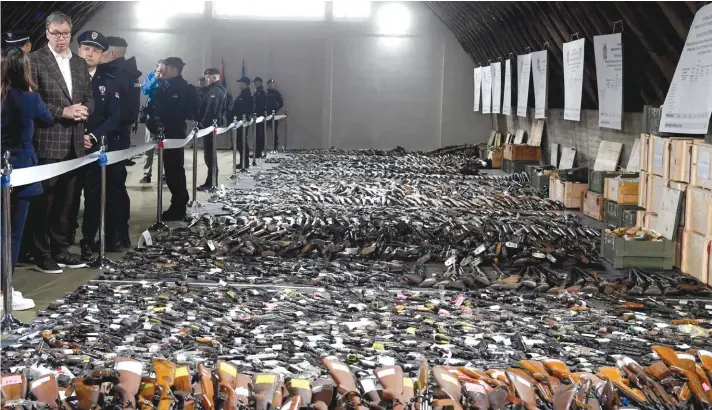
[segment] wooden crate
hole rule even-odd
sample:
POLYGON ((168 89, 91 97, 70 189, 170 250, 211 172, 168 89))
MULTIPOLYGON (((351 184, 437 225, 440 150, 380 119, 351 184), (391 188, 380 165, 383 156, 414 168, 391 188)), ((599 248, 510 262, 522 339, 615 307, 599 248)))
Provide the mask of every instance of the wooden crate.
POLYGON ((504 150, 500 149, 495 151, 490 151, 488 152, 488 156, 491 161, 493 170, 494 169, 500 169, 502 165, 503 153, 503 151, 504 150))
POLYGON ((690 180, 690 186, 695 187, 699 187, 708 189, 712 189, 712 174, 711 169, 712 165, 712 144, 692 144, 692 158, 690 180))
POLYGON ((712 192, 705 189, 692 187, 687 189, 686 193, 685 210, 685 214, 686 218, 685 223, 686 230, 698 233, 704 235, 712 235, 712 192))
POLYGON ((550 199, 556 200, 564 204, 565 207, 571 209, 580 209, 583 193, 587 191, 588 185, 584 183, 578 183, 560 180, 559 178, 551 178, 550 185, 550 199))
POLYGON ((606 178, 606 182, 605 187, 606 187, 605 198, 606 199, 616 202, 622 205, 638 205, 638 195, 639 183, 638 179, 630 179, 618 177, 614 178, 606 178))
POLYGON ((587 191, 583 193, 582 200, 582 206, 581 206, 583 214, 595 219, 598 221, 602 221, 604 217, 604 199, 602 194, 591 191, 587 191))
POLYGON ((693 231, 685 230, 683 234, 682 250, 681 271, 694 277, 705 283, 709 284, 710 254, 710 240, 705 236, 693 231))
POLYGON ((537 146, 508 144, 504 146, 504 153, 503 158, 514 161, 540 161, 541 148, 537 146))
POLYGON ((647 197, 646 202, 647 205, 646 208, 649 212, 658 213, 660 204, 661 197, 660 197, 662 188, 665 184, 665 180, 660 176, 649 174, 648 177, 648 185, 646 193, 647 197))
POLYGON ((639 147, 640 149, 640 163, 641 171, 649 171, 648 164, 649 143, 650 137, 648 134, 641 134, 639 147))
POLYGON ((636 227, 640 228, 644 228, 645 223, 645 219, 646 211, 644 210, 638 210, 637 212, 636 227))
POLYGON ((666 184, 669 188, 680 190, 683 193, 682 198, 682 202, 680 220, 680 226, 685 226, 686 210, 686 203, 687 189, 689 184, 683 182, 671 181, 667 181, 666 184))
POLYGON ((648 159, 647 172, 660 176, 665 176, 666 170, 666 164, 669 163, 669 153, 666 144, 669 139, 652 135, 651 135, 649 140, 648 149, 648 159))
POLYGON ((656 213, 650 212, 646 212, 643 219, 643 228, 648 230, 657 231, 657 220, 658 216, 656 213))
POLYGON ((640 171, 639 175, 638 196, 638 206, 643 208, 647 208, 647 199, 648 177, 648 173, 644 171, 640 171))
POLYGON ((668 143, 669 157, 667 174, 667 178, 673 181, 689 183, 690 179, 690 175, 692 158, 692 147, 695 142, 703 141, 704 140, 699 140, 679 138, 671 138, 668 143))

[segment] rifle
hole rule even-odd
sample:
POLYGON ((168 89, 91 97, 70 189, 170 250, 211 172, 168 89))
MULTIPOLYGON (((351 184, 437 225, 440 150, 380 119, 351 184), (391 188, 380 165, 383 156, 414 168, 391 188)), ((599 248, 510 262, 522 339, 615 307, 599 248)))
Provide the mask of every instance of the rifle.
POLYGON ((193 392, 193 388, 191 384, 191 380, 190 371, 188 366, 181 366, 176 368, 175 373, 175 377, 173 385, 173 394, 178 400, 180 406, 185 410, 194 410, 196 405, 196 399, 192 396, 193 392))
POLYGON ((237 386, 237 377, 238 375, 237 368, 231 363, 220 360, 216 362, 216 370, 218 382, 218 396, 215 400, 214 407, 218 409, 235 410, 238 406, 238 399, 236 390, 237 386))
POLYGON ((201 390, 200 403, 204 410, 214 410, 215 406, 215 395, 213 375, 211 371, 201 364, 197 366, 198 372, 198 382, 201 390))
MULTIPOLYGON (((281 378, 278 374, 270 373, 259 373, 254 376, 253 385, 253 394, 255 401, 255 410, 267 410, 270 408, 270 404, 273 403, 281 382, 281 378)), ((279 394, 281 397, 281 390, 279 394)))
POLYGON ((2 376, 0 380, 2 397, 5 402, 4 406, 10 405, 9 402, 13 402, 25 400, 28 388, 28 384, 24 374, 8 374, 2 376))
POLYGON ((72 389, 77 400, 77 407, 84 410, 93 409, 98 405, 100 392, 99 385, 100 382, 95 379, 87 378, 74 378, 70 388, 67 392, 67 396, 71 395, 70 391, 72 389))
POLYGON ((139 391, 138 396, 141 402, 140 410, 155 410, 155 404, 159 401, 162 394, 161 388, 155 383, 154 379, 147 377, 142 377, 139 391))
POLYGON ((309 380, 303 379, 290 379, 286 386, 288 391, 291 396, 282 408, 282 410, 300 410, 301 407, 306 406, 312 403, 312 391, 309 380))
POLYGON ((175 363, 165 359, 153 358, 152 363, 156 377, 156 382, 161 389, 161 394, 157 408, 157 410, 170 410, 174 405, 175 399, 172 393, 171 388, 174 382, 176 366, 175 363))
POLYGON ((707 395, 697 374, 697 368, 694 361, 694 357, 689 358, 685 357, 681 358, 674 350, 666 346, 654 345, 652 348, 659 357, 669 366, 673 366, 680 369, 688 381, 689 387, 692 392, 700 403, 708 405, 710 404, 710 400, 707 395))
POLYGON ((337 386, 337 391, 342 401, 344 400, 352 405, 354 410, 366 410, 366 406, 362 404, 361 399, 354 377, 349 370, 347 366, 335 359, 322 358, 321 363, 326 367, 337 386))
POLYGON ((316 379, 312 386, 312 403, 315 410, 326 410, 330 408, 336 393, 336 387, 331 379, 316 379))
POLYGON ((540 360, 553 376, 561 380, 567 381, 573 383, 581 383, 581 379, 577 376, 573 374, 565 363, 560 360, 554 359, 545 359, 540 360))
POLYGON ((492 391, 493 388, 481 380, 470 380, 468 381, 460 380, 461 385, 470 408, 477 410, 486 410, 490 408, 488 393, 492 391))
POLYGON ((460 405, 462 393, 458 379, 450 374, 444 366, 436 366, 433 370, 434 377, 438 386, 434 393, 435 398, 432 402, 433 407, 451 407, 455 410, 462 410, 462 406, 460 405))
POLYGON ((559 390, 554 394, 553 401, 553 410, 566 410, 570 409, 574 401, 578 387, 578 383, 573 383, 565 386, 559 390))
POLYGON ((507 369, 506 375, 515 389, 520 399, 528 410, 538 410, 536 394, 532 388, 532 382, 537 383, 534 379, 527 375, 525 378, 525 372, 515 372, 514 369, 507 369))
POLYGON ((119 379, 118 383, 114 387, 116 394, 114 401, 118 405, 125 409, 134 409, 137 407, 136 398, 140 387, 143 367, 142 363, 135 360, 121 357, 115 358, 115 369, 118 373, 119 379))
POLYGON ((376 407, 380 410, 385 410, 379 404, 381 400, 381 395, 378 388, 377 384, 377 380, 375 376, 365 377, 358 380, 358 382, 365 397, 369 402, 369 407, 373 408, 376 407))
POLYGON ((599 370, 601 377, 610 381, 628 398, 640 406, 645 406, 648 402, 645 395, 641 390, 629 387, 627 381, 623 379, 621 372, 618 368, 612 367, 600 367, 599 370))
POLYGON ((712 352, 705 350, 698 350, 697 352, 697 356, 701 363, 702 363, 702 367, 709 373, 712 374, 712 352))
POLYGON ((546 383, 548 386, 552 396, 546 401, 553 402, 553 396, 561 387, 561 383, 559 379, 550 375, 542 363, 534 360, 521 360, 519 363, 522 368, 530 373, 534 379, 542 383, 546 383))
POLYGON ((416 383, 415 394, 416 392, 415 401, 415 410, 430 410, 430 405, 432 401, 429 385, 429 373, 430 373, 428 361, 424 359, 421 360, 416 383))
POLYGON ((392 410, 404 410, 406 404, 403 400, 403 372, 400 366, 388 366, 388 367, 375 368, 374 372, 381 384, 384 388, 382 394, 383 400, 390 401, 392 410))
POLYGON ((48 409, 57 409, 60 403, 59 396, 59 391, 56 379, 54 374, 48 374, 38 378, 30 383, 30 395, 35 398, 36 401, 46 404, 48 409))
POLYGON ((640 365, 633 360, 627 357, 619 355, 610 356, 616 361, 617 366, 627 374, 629 380, 634 381, 643 392, 649 400, 656 403, 660 406, 669 408, 678 406, 678 401, 667 393, 663 387, 648 376, 640 365))

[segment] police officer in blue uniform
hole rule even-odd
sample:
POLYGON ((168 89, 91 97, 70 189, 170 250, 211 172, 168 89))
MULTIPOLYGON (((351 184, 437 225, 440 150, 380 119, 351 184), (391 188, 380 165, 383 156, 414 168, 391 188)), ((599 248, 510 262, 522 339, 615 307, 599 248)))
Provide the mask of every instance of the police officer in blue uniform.
MULTIPOLYGON (((142 73, 138 70, 135 58, 125 58, 128 45, 125 39, 118 37, 107 37, 109 49, 103 53, 98 70, 114 77, 120 95, 121 117, 118 127, 107 136, 108 151, 124 150, 130 147, 131 128, 137 123, 140 107, 141 84, 139 79, 142 73)), ((111 248, 116 251, 131 247, 128 229, 128 223, 130 216, 130 201, 125 184, 127 176, 126 161, 107 166, 107 173, 113 177, 111 185, 107 186, 107 196, 110 200, 112 205, 112 211, 107 219, 106 234, 107 242, 111 248)))
MULTIPOLYGON (((257 117, 263 116, 267 110, 267 95, 263 85, 263 81, 261 77, 255 77, 254 80, 255 87, 254 98, 254 110, 257 117)), ((256 145, 255 149, 257 158, 262 158, 265 147, 265 138, 264 127, 262 124, 256 127, 256 145)))
MULTIPOLYGON (((232 108, 228 117, 230 118, 237 117, 238 121, 242 120, 244 115, 247 120, 250 120, 254 112, 254 99, 250 89, 250 79, 247 77, 243 77, 237 82, 240 88, 240 92, 233 104, 232 108)), ((241 157, 240 161, 241 165, 240 168, 249 169, 249 145, 247 139, 247 134, 244 127, 238 128, 237 147, 241 157), (242 158, 243 146, 243 140, 245 144, 244 151, 247 153, 246 158, 242 158)))
MULTIPOLYGON (((116 132, 121 120, 121 97, 115 77, 110 73, 97 69, 102 55, 109 47, 107 39, 100 33, 96 31, 85 31, 78 38, 79 46, 78 55, 86 61, 91 79, 95 106, 94 110, 88 118, 85 125, 84 145, 88 153, 98 150, 103 136, 108 143, 109 136, 116 132)), ((92 163, 86 167, 84 183, 84 192, 85 202, 82 229, 83 238, 80 242, 82 260, 88 261, 92 259, 101 215, 101 175, 100 168, 97 163, 92 163)), ((107 194, 112 191, 109 187, 117 185, 117 177, 107 166, 107 194)), ((111 218, 111 212, 118 204, 112 204, 112 199, 107 196, 107 220, 111 218)), ((116 251, 111 243, 107 243, 106 249, 110 251, 116 251)), ((77 208, 79 202, 78 197, 76 203, 77 208)))
POLYGON ((29 54, 32 49, 32 45, 30 41, 30 36, 29 32, 25 31, 21 31, 16 31, 7 32, 2 34, 2 50, 13 48, 18 48, 22 50, 25 54, 29 54))

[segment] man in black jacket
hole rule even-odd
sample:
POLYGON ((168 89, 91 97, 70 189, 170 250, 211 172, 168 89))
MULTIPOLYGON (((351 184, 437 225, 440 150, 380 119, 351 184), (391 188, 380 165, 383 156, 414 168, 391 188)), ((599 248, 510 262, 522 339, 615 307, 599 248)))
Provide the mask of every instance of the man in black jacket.
MULTIPOLYGON (((263 85, 263 81, 261 77, 255 77, 254 82, 255 86, 254 99, 254 112, 256 113, 257 117, 264 116, 267 109, 267 96, 263 85)), ((265 149, 265 143, 264 124, 257 125, 256 134, 256 157, 261 158, 263 157, 263 152, 265 149)))
MULTIPOLYGON (((198 116, 201 128, 206 128, 213 125, 213 120, 217 120, 218 126, 226 126, 226 117, 227 91, 220 83, 220 71, 216 68, 209 68, 204 71, 205 79, 207 84, 206 91, 201 101, 198 116)), ((214 167, 217 173, 217 162, 213 155, 214 136, 210 134, 203 137, 204 145, 204 158, 208 171, 206 182, 196 190, 205 191, 213 188, 213 176, 212 172, 214 167)))
MULTIPOLYGON (((183 61, 177 57, 168 57, 157 71, 165 81, 156 88, 146 109, 148 115, 147 126, 152 134, 159 135, 159 128, 163 128, 163 133, 166 139, 184 139, 186 135, 186 120, 192 120, 197 117, 197 96, 195 87, 189 84, 181 75, 184 65, 183 61)), ((184 149, 164 149, 164 166, 167 185, 172 195, 170 208, 162 213, 162 219, 166 221, 183 220, 186 214, 186 206, 189 200, 189 196, 186 185, 186 178, 184 164, 184 149)))
MULTIPOLYGON (((270 116, 273 112, 277 114, 282 107, 283 109, 283 98, 280 92, 274 86, 274 79, 269 79, 267 82, 267 88, 266 92, 267 100, 267 111, 270 116)), ((278 146, 278 126, 276 126, 274 132, 274 145, 273 150, 277 152, 278 146)), ((271 130, 272 126, 272 121, 267 122, 267 128, 271 130)))
MULTIPOLYGON (((132 125, 137 123, 140 107, 141 84, 139 79, 142 74, 137 68, 134 56, 126 60, 125 56, 128 45, 125 39, 118 37, 107 37, 109 48, 102 56, 99 70, 109 73, 115 77, 118 89, 121 96, 121 120, 116 130, 107 136, 108 151, 122 150, 129 148, 132 125)), ((127 170, 125 161, 107 166, 107 224, 106 228, 107 250, 119 252, 131 247, 128 229, 128 223, 130 216, 130 200, 126 188, 127 170)))
MULTIPOLYGON (((238 82, 241 92, 235 100, 232 108, 230 112, 229 118, 237 117, 238 121, 242 120, 244 115, 248 122, 251 119, 254 112, 254 99, 250 89, 250 79, 247 77, 242 77, 238 82)), ((247 139, 247 134, 244 127, 241 127, 237 129, 239 133, 237 140, 240 156, 241 168, 245 169, 249 168, 249 145, 247 139), (242 144, 244 139, 245 147, 244 151, 248 154, 242 159, 243 148, 242 144)))

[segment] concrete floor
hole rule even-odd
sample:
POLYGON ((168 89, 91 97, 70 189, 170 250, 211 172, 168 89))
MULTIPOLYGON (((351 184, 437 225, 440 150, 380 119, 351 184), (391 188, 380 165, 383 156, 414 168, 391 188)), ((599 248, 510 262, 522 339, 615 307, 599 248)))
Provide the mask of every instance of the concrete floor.
MULTIPOLYGON (((26 323, 34 318, 38 309, 45 309, 51 303, 80 286, 99 276, 99 270, 87 268, 81 269, 64 269, 64 273, 60 275, 46 274, 32 270, 33 265, 17 265, 14 274, 14 288, 22 292, 25 297, 34 299, 36 305, 35 309, 15 313, 16 317, 26 323)), ((139 180, 144 176, 143 170, 144 158, 135 159, 136 165, 128 167, 127 187, 131 203, 130 236, 134 247, 141 233, 156 222, 157 177, 156 166, 157 160, 154 160, 152 184, 140 184, 139 180)), ((232 151, 218 151, 219 184, 235 185, 234 181, 229 179, 232 167, 232 151)), ((276 164, 265 164, 263 160, 258 160, 258 166, 249 168, 254 172, 247 174, 241 174, 238 186, 246 188, 254 186, 254 181, 251 176, 257 170, 272 167, 276 164)), ((185 154, 185 162, 188 190, 192 195, 192 182, 193 162, 192 149, 187 148, 185 154)), ((201 185, 205 180, 207 173, 202 151, 198 151, 197 185, 201 185)), ((170 193, 164 184, 163 201, 164 210, 170 205, 170 193)), ((201 203, 205 204, 212 194, 198 191, 197 198, 201 203)), ((120 253, 109 253, 108 257, 113 260, 118 260, 124 255, 120 253)), ((79 246, 73 246, 69 251, 79 254, 79 246)), ((81 239, 81 232, 78 232, 77 240, 81 239)), ((83 208, 80 212, 80 226, 83 208)))

